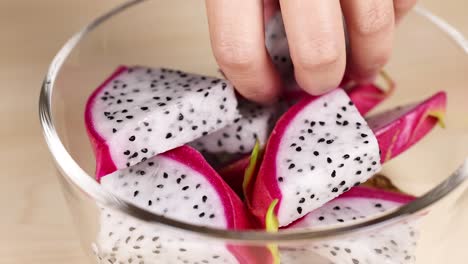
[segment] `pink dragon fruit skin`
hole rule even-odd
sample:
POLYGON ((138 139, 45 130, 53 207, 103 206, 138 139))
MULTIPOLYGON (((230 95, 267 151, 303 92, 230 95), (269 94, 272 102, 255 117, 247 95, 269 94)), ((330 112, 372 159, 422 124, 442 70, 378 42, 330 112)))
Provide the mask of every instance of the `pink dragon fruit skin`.
POLYGON ((401 204, 406 204, 413 201, 416 198, 413 196, 408 194, 393 192, 385 191, 373 188, 362 186, 357 187, 353 188, 334 199, 337 199, 335 200, 355 197, 360 198, 366 198, 379 199, 393 202, 401 204))
POLYGON ((96 159, 96 175, 97 181, 103 176, 109 173, 113 172, 117 170, 116 166, 112 160, 111 157, 108 145, 105 143, 105 139, 97 132, 94 126, 92 119, 92 112, 93 106, 97 100, 96 99, 99 93, 114 79, 128 69, 124 66, 119 66, 112 75, 107 78, 91 95, 86 104, 85 117, 86 127, 87 131, 96 159))
POLYGON ((360 85, 357 85, 350 88, 347 92, 349 96, 353 102, 360 113, 364 116, 378 105, 381 103, 391 95, 391 92, 387 92, 383 90, 377 86, 373 84, 364 84, 360 85))
MULTIPOLYGON (((436 115, 439 119, 442 114, 434 114, 437 113, 442 113, 445 106, 445 93, 438 93, 433 97, 415 106, 405 107, 399 111, 390 111, 370 118, 369 124, 378 142, 379 150, 383 153, 381 158, 382 162, 386 161, 390 158, 383 158, 391 151, 390 159, 405 150, 420 139, 432 129, 437 122, 436 115), (399 134, 400 130, 408 132, 399 134), (396 143, 395 138, 399 140, 396 143)), ((273 200, 279 199, 278 206, 274 209, 277 216, 283 197, 283 193, 279 186, 288 175, 278 175, 277 164, 279 147, 289 123, 301 112, 304 107, 314 103, 317 98, 312 97, 303 100, 290 109, 280 120, 273 131, 267 144, 262 165, 255 181, 250 184, 254 184, 253 197, 249 197, 249 205, 252 212, 263 225, 266 212, 273 200)), ((309 198, 321 198, 323 203, 334 196, 317 197, 314 191, 310 192, 315 194, 309 198)), ((295 219, 300 218, 304 208, 298 203, 298 214, 295 219)), ((302 193, 298 198, 299 203, 303 202, 306 195, 302 193)), ((291 220, 280 222, 280 226, 288 225, 293 218, 291 220)), ((340 192, 347 192, 352 186, 345 188, 340 192)), ((355 186, 359 184, 364 180, 356 180, 355 186)), ((380 164, 374 160, 372 163, 376 166, 380 164)), ((348 180, 354 181, 350 175, 348 180)))
POLYGON ((243 186, 244 174, 246 169, 249 165, 250 160, 250 156, 246 156, 236 161, 221 169, 219 173, 225 182, 241 197, 243 196, 243 186))
POLYGON ((225 215, 227 219, 229 219, 227 228, 232 229, 246 229, 254 227, 243 203, 239 198, 208 163, 204 159, 201 154, 192 148, 185 146, 180 147, 162 154, 161 155, 172 159, 190 167, 202 175, 205 175, 216 190, 221 199, 223 204, 232 206, 232 209, 228 210, 225 207, 225 215))
POLYGON ((445 92, 439 92, 431 97, 420 103, 407 105, 394 110, 375 115, 366 119, 368 123, 373 129, 376 136, 379 140, 379 146, 382 152, 381 157, 381 163, 385 162, 397 156, 409 148, 421 139, 439 123, 443 124, 443 117, 445 113, 447 96, 445 92))

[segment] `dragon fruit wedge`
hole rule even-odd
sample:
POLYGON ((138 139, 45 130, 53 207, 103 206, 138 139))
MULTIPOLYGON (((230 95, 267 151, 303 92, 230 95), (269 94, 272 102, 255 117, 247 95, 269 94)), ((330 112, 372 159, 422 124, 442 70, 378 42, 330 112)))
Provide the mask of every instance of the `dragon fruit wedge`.
MULTIPOLYGON (((309 261, 318 255, 326 259, 323 263, 341 263, 345 264, 370 263, 406 264, 414 263, 415 259, 414 253, 416 246, 418 234, 416 227, 417 219, 410 222, 400 222, 367 232, 342 237, 319 242, 307 243, 295 249, 296 263, 310 263, 309 261)), ((310 213, 287 228, 303 228, 333 226, 337 226, 375 217, 414 200, 412 196, 378 190, 360 186, 354 188, 310 213)), ((285 248, 280 248, 281 258, 290 259, 291 249, 285 248)))
MULTIPOLYGON (((225 229, 237 230, 254 228, 246 208, 240 199, 224 182, 196 150, 187 146, 182 146, 150 158, 133 166, 115 172, 102 177, 101 186, 122 199, 155 213, 181 221, 197 225, 225 229)), ((126 261, 124 257, 131 253, 136 256, 140 253, 153 256, 148 263, 161 263, 165 260, 176 260, 176 255, 190 263, 206 263, 201 260, 217 256, 222 256, 222 261, 214 263, 257 263, 250 259, 254 256, 246 248, 229 245, 225 247, 210 249, 211 254, 201 255, 199 251, 201 247, 196 240, 184 240, 184 235, 177 239, 176 233, 166 232, 164 235, 141 224, 134 224, 131 220, 122 222, 121 217, 117 216, 112 223, 103 223, 103 229, 100 233, 106 236, 112 233, 115 238, 101 243, 105 245, 107 256, 111 257, 114 248, 118 248, 120 261, 126 261), (155 249, 159 253, 152 255, 155 249)))
POLYGON ((245 229, 251 227, 245 206, 239 198, 210 166, 197 151, 187 146, 182 146, 153 157, 136 165, 120 170, 102 177, 101 182, 103 187, 116 195, 152 212, 176 219, 194 224, 213 227, 235 229, 245 229))
POLYGON ((94 149, 97 161, 96 173, 98 180, 102 176, 122 168, 128 167, 145 160, 155 155, 182 145, 223 127, 231 123, 238 117, 237 102, 232 85, 222 80, 163 68, 129 67, 121 66, 89 97, 86 107, 85 114, 86 126, 94 149))
MULTIPOLYGON (((249 144, 246 144, 241 141, 236 141, 228 140, 229 144, 226 148, 222 137, 232 138, 230 135, 236 130, 247 131, 255 135, 256 131, 251 125, 247 125, 247 129, 243 129, 241 123, 248 124, 255 124, 261 121, 255 121, 246 120, 239 123, 239 126, 230 125, 210 135, 200 138, 195 142, 198 146, 193 146, 199 150, 203 146, 210 144, 213 146, 217 144, 218 147, 209 150, 225 151, 229 148, 235 148, 241 145, 249 147, 242 149, 251 151, 255 142, 255 136, 248 140, 249 144), (210 136, 212 135, 217 135, 217 138, 210 136), (202 143, 206 141, 206 145, 202 143), (219 139, 221 143, 217 142, 219 139)), ((365 85, 355 85, 346 90, 346 92, 362 116, 365 115, 384 100, 388 97, 389 93, 371 84, 365 85)), ((249 155, 244 155, 243 157, 236 159, 232 162, 219 170, 220 174, 223 178, 238 194, 242 194, 242 185, 244 172, 249 162, 249 155)), ((264 148, 266 139, 264 138, 270 136, 270 126, 262 125, 262 134, 261 132, 262 137, 258 137, 260 145, 260 148, 264 148), (268 133, 263 132, 268 131, 268 133)), ((300 98, 306 96, 305 92, 299 92, 294 95, 295 98, 300 98)), ((248 116, 247 114, 243 114, 242 107, 240 111, 243 116, 248 116)), ((216 163, 223 163, 221 162, 213 162, 216 163)), ((261 120, 264 122, 267 120, 261 120)), ((246 132, 240 132, 244 134, 246 132)))
POLYGON ((134 218, 117 211, 105 207, 101 209, 100 224, 100 230, 93 246, 94 251, 99 264, 120 263, 152 264, 167 263, 216 263, 239 264, 249 264, 264 263, 256 259, 262 254, 264 260, 269 261, 269 255, 265 248, 259 247, 246 247, 230 244, 224 244, 193 233, 181 231, 167 226, 147 223, 134 218))
POLYGON ((373 129, 377 138, 379 139, 379 145, 382 152, 381 158, 382 162, 388 161, 403 152, 417 142, 429 132, 438 123, 444 126, 443 119, 446 107, 446 92, 439 92, 431 97, 420 103, 409 104, 405 106, 399 107, 393 110, 378 114, 367 118, 367 122, 373 129))
POLYGON ((413 144, 432 129, 438 120, 431 116, 442 115, 445 102, 445 93, 440 93, 430 99, 412 107, 406 107, 392 115, 382 114, 372 118, 370 128, 350 99, 341 88, 317 98, 309 97, 302 100, 285 113, 277 123, 269 139, 259 171, 255 178, 250 184, 253 184, 251 196, 247 197, 250 210, 264 226, 267 209, 274 201, 279 200, 274 212, 281 228, 300 218, 351 188, 360 184, 380 170, 381 166, 381 153, 384 157, 391 153, 390 157, 394 157, 413 144))

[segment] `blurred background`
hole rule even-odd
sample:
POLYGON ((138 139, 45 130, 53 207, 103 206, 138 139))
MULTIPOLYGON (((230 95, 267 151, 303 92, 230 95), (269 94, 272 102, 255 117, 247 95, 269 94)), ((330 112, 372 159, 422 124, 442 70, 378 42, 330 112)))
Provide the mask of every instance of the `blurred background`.
MULTIPOLYGON (((72 34, 99 14, 123 1, 120 0, 42 0, 38 1, 26 0, 0 0, 0 169, 0 216, 0 263, 66 263, 71 264, 84 262, 85 260, 55 175, 53 166, 40 131, 37 110, 38 95, 44 73, 55 53, 72 34)), ((455 26, 464 34, 468 36, 467 0, 442 1, 438 0, 422 0, 420 3, 455 26)), ((203 1, 198 0, 198 4, 203 8, 203 1)), ((181 9, 190 7, 181 5, 181 9)), ((141 10, 146 13, 152 10, 141 10)))

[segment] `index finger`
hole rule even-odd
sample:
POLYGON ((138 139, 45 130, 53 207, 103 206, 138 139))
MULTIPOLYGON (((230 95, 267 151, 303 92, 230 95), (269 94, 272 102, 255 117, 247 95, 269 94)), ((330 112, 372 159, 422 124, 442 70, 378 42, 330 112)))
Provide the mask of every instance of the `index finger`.
POLYGON ((269 56, 265 46, 264 29, 263 0, 206 0, 206 4, 212 48, 215 57, 223 72, 234 85, 240 94, 249 99, 263 103, 267 103, 275 100, 280 91, 281 82, 278 74, 269 56))

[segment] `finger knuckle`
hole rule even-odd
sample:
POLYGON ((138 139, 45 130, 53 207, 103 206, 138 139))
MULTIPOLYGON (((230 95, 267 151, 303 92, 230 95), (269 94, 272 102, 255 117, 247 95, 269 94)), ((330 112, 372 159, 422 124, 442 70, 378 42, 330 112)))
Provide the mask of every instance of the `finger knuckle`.
POLYGON ((319 39, 311 41, 298 46, 295 56, 295 66, 301 68, 305 70, 314 70, 318 68, 326 67, 331 65, 335 65, 340 59, 340 52, 338 48, 337 49, 337 44, 330 40, 319 39))
POLYGON ((251 70, 255 67, 256 57, 258 57, 254 49, 251 49, 252 45, 230 41, 222 41, 217 45, 215 46, 214 51, 215 56, 219 64, 223 67, 233 70, 246 71, 251 70))
POLYGON ((372 36, 386 31, 392 27, 394 22, 393 9, 382 4, 388 1, 372 1, 372 3, 367 6, 363 12, 362 15, 363 18, 356 21, 356 27, 355 29, 358 34, 365 37, 372 36))

